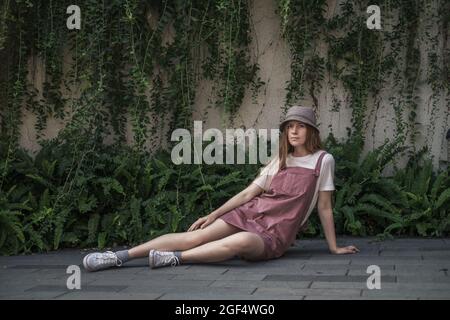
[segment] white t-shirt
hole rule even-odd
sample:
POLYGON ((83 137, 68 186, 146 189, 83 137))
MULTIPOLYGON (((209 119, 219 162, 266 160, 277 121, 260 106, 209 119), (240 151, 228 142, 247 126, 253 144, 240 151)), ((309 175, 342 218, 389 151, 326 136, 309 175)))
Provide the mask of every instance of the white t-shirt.
MULTIPOLYGON (((334 181, 334 172, 335 162, 333 156, 328 153, 322 158, 322 162, 318 182, 314 193, 313 200, 305 217, 301 224, 302 225, 305 223, 315 206, 318 198, 318 191, 331 191, 335 190, 334 181)), ((266 191, 268 190, 273 177, 278 172, 279 160, 277 154, 266 166, 262 168, 260 173, 252 183, 256 184, 266 191)), ((286 159, 286 167, 302 167, 312 169, 314 169, 320 155, 324 151, 320 150, 312 154, 300 157, 293 157, 291 153, 289 153, 286 159)))

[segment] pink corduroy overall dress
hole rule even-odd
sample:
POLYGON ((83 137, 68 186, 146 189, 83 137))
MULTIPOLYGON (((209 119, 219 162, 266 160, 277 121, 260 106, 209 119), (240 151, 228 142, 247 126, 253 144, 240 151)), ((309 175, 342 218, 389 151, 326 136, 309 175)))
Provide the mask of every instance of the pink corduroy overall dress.
POLYGON ((245 231, 256 233, 264 240, 265 248, 262 260, 267 259, 277 258, 283 255, 288 248, 294 243, 297 234, 312 202, 318 179, 320 175, 320 171, 322 159, 326 153, 324 150, 320 155, 314 169, 299 167, 286 167, 279 171, 275 174, 267 191, 255 197, 246 203, 239 206, 233 209, 218 218, 245 231))

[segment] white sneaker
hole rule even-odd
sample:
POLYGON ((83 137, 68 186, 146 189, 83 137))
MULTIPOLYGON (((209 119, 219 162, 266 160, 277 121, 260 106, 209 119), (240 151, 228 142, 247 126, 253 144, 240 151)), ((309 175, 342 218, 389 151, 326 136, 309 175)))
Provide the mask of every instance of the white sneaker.
POLYGON ((179 265, 180 265, 180 261, 178 257, 171 251, 159 251, 152 249, 149 253, 149 265, 151 269, 155 268, 162 267, 170 265, 173 267, 179 265))
POLYGON ((118 267, 122 266, 122 261, 118 259, 117 255, 111 251, 106 252, 102 253, 99 252, 91 253, 84 257, 83 262, 84 268, 88 271, 96 271, 105 269, 116 266, 118 267))

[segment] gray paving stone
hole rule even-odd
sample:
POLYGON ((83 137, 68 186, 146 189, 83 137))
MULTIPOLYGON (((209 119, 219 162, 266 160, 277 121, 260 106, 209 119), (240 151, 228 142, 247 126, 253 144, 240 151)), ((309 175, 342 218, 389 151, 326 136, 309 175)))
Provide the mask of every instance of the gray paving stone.
MULTIPOLYGON (((101 285, 89 284, 87 285, 81 285, 81 289, 79 290, 82 290, 86 292, 118 292, 128 287, 124 285, 101 285)), ((55 292, 66 291, 72 291, 67 289, 67 287, 59 285, 38 285, 24 291, 27 292, 50 292, 57 291, 55 292)))
POLYGON ((56 297, 56 300, 155 300, 161 297, 163 294, 149 293, 116 293, 102 292, 101 294, 93 292, 74 291, 72 292, 68 292, 63 294, 56 297))
POLYGON ((412 282, 410 283, 394 283, 396 284, 391 283, 391 284, 387 283, 381 284, 382 289, 383 288, 401 291, 408 290, 420 289, 421 290, 444 290, 450 292, 450 284, 449 282, 445 283, 445 282, 441 283, 431 282, 422 282, 418 283, 412 282))
POLYGON ((442 264, 421 264, 411 265, 413 264, 406 265, 402 265, 400 264, 395 266, 395 270, 397 270, 400 272, 406 271, 407 272, 414 272, 422 274, 423 273, 427 274, 431 272, 441 272, 450 271, 450 262, 442 264))
POLYGON ((38 268, 19 269, 11 268, 3 267, 5 268, 0 268, 0 280, 3 276, 5 277, 9 277, 17 275, 22 275, 28 273, 30 274, 33 273, 40 271, 40 269, 38 268))
MULTIPOLYGON (((151 288, 177 288, 182 289, 186 287, 206 287, 210 285, 214 280, 168 280, 154 279, 150 279, 145 281, 139 280, 126 280, 114 281, 114 284, 117 285, 124 286, 130 289, 141 287, 144 288, 146 287, 151 288)), ((96 280, 88 285, 95 285, 106 286, 112 282, 106 278, 101 280, 96 280)))
MULTIPOLYGON (((380 272, 383 277, 383 275, 390 276, 401 276, 414 277, 416 276, 418 272, 416 271, 408 271, 402 270, 404 271, 396 270, 385 270, 382 268, 380 268, 380 272)), ((349 270, 348 276, 352 276, 365 275, 370 276, 370 274, 365 272, 367 271, 362 269, 360 270, 349 270)), ((433 271, 429 270, 426 273, 423 269, 420 274, 430 276, 430 275, 441 276, 445 276, 445 272, 433 271)))
POLYGON ((419 266, 417 265, 428 266, 430 267, 444 265, 449 263, 449 261, 443 260, 420 260, 422 261, 412 262, 402 261, 398 261, 394 262, 396 268, 403 266, 419 266))
MULTIPOLYGON (((351 262, 352 265, 384 265, 389 264, 387 265, 408 264, 419 264, 424 263, 424 260, 420 259, 402 259, 406 257, 389 258, 391 257, 375 257, 370 259, 366 258, 362 259, 352 259, 351 262)), ((432 263, 431 260, 430 263, 432 263)))
POLYGON ((216 268, 206 269, 202 271, 201 272, 195 269, 187 269, 185 265, 184 267, 183 265, 181 266, 171 267, 152 269, 146 269, 136 272, 136 275, 140 276, 141 275, 151 275, 170 274, 174 275, 185 274, 212 274, 219 275, 224 273, 228 270, 227 269, 221 268, 216 268))
MULTIPOLYGON (((280 268, 276 269, 270 269, 262 270, 258 273, 261 274, 263 273, 261 272, 266 272, 265 275, 267 276, 268 274, 279 275, 299 275, 301 270, 292 269, 288 268, 280 268)), ((226 273, 230 274, 233 274, 233 271, 231 270, 228 272, 226 273)))
POLYGON ((448 299, 444 292, 450 291, 450 242, 448 238, 438 239, 403 238, 392 241, 377 241, 373 238, 339 237, 338 244, 342 246, 354 244, 362 251, 354 255, 333 255, 328 252, 325 239, 300 239, 281 258, 257 262, 249 262, 236 258, 223 262, 208 264, 187 264, 171 268, 149 269, 146 259, 132 260, 123 267, 90 273, 81 268, 82 291, 67 291, 66 280, 70 275, 65 273, 67 266, 71 264, 81 265, 82 258, 93 250, 62 250, 50 253, 22 256, 0 257, 0 299, 9 299, 13 297, 20 299, 65 299, 80 299, 84 296, 93 299, 102 296, 111 299, 122 296, 127 299, 168 299, 172 298, 231 299, 249 297, 246 299, 296 299, 351 299, 426 299, 433 295, 439 299, 448 299), (366 272, 368 265, 379 265, 382 272, 382 290, 384 295, 372 293, 365 297, 356 296, 355 291, 367 290, 366 281, 369 276, 366 272), (327 294, 321 291, 332 293, 341 292, 349 290, 350 296, 327 294), (115 291, 112 286, 119 286, 121 290, 115 291), (113 290, 114 292, 104 292, 100 290, 113 290), (91 290, 82 290, 91 285, 91 290))
MULTIPOLYGON (((308 276, 308 275, 303 276, 299 275, 268 275, 263 281, 320 281, 325 282, 323 281, 332 282, 366 282, 369 275, 365 276, 342 276, 324 275, 316 276, 312 275, 308 276)), ((381 282, 396 282, 396 277, 392 276, 385 276, 381 275, 381 282)))
MULTIPOLYGON (((181 293, 168 293, 161 296, 158 300, 232 300, 236 301, 243 300, 302 300, 303 296, 298 299, 294 296, 279 296, 275 297, 266 295, 255 295, 234 293, 230 292, 231 293, 214 293, 196 294, 192 294, 188 295, 181 293)), ((221 309, 217 309, 215 313, 219 313, 221 309)))
POLYGON ((2 299, 10 296, 22 294, 26 292, 26 291, 34 286, 33 284, 17 284, 13 286, 10 285, 4 286, 3 283, 0 287, 0 299, 2 299))
POLYGON ((362 290, 362 296, 367 297, 383 297, 388 298, 393 297, 410 298, 414 298, 418 299, 422 297, 429 297, 450 299, 450 292, 446 290, 417 290, 419 289, 411 290, 407 290, 401 291, 389 289, 382 289, 378 290, 362 290))
POLYGON ((132 275, 134 274, 126 275, 122 275, 114 276, 114 277, 110 275, 97 275, 99 274, 93 275, 90 274, 86 275, 82 275, 82 279, 86 281, 111 281, 117 282, 142 281, 147 281, 150 279, 168 280, 174 277, 176 275, 172 274, 165 274, 157 276, 155 275, 132 275))
POLYGON ((49 274, 48 275, 36 274, 31 274, 17 275, 11 276, 13 275, 6 277, 7 276, 2 276, 1 275, 0 280, 2 284, 10 284, 8 283, 16 284, 19 280, 19 278, 21 282, 25 282, 32 283, 45 280, 54 280, 61 279, 61 275, 49 274))
POLYGON ((410 262, 417 261, 419 262, 424 259, 422 259, 422 255, 413 255, 415 256, 408 255, 404 256, 400 255, 388 256, 363 256, 353 255, 351 258, 352 262, 357 261, 364 261, 366 260, 371 261, 375 260, 380 262, 385 261, 385 265, 386 264, 391 264, 390 262, 388 263, 386 261, 401 261, 410 262))
POLYGON ((415 247, 414 248, 405 246, 403 247, 386 247, 384 246, 380 248, 381 251, 386 252, 408 252, 413 253, 418 252, 420 253, 429 252, 433 254, 442 253, 449 253, 450 251, 450 246, 447 244, 443 243, 439 245, 415 247))
POLYGON ((259 288, 255 291, 255 295, 260 293, 271 294, 275 296, 279 293, 282 294, 288 294, 306 296, 315 296, 320 295, 327 296, 331 295, 332 296, 345 296, 349 297, 349 298, 353 296, 357 297, 361 296, 361 290, 359 289, 311 289, 305 288, 307 289, 277 288, 259 288))
MULTIPOLYGON (((65 270, 38 270, 37 272, 30 274, 29 280, 30 279, 43 280, 48 279, 52 279, 61 281, 65 281, 66 279, 72 275, 72 272, 71 274, 67 274, 65 270)), ((83 277, 82 273, 80 277, 83 277)))
MULTIPOLYGON (((370 264, 364 265, 366 264, 344 265, 338 265, 318 264, 305 264, 304 268, 301 270, 311 270, 324 271, 326 272, 330 270, 367 270, 368 265, 370 264)), ((386 270, 394 270, 394 265, 378 265, 381 269, 386 270)))
POLYGON ((450 256, 448 255, 428 255, 422 254, 422 257, 423 261, 434 261, 432 262, 442 263, 442 261, 448 261, 450 260, 450 256))
POLYGON ((444 239, 440 238, 404 238, 406 239, 396 238, 398 239, 390 240, 385 240, 380 242, 381 244, 392 247, 406 246, 409 247, 420 247, 424 246, 424 242, 428 246, 436 244, 438 245, 443 243, 444 239))
POLYGON ((338 259, 334 259, 331 257, 326 257, 322 258, 315 258, 314 260, 310 260, 305 263, 312 265, 313 264, 319 264, 338 265, 349 265, 351 261, 351 259, 349 258, 344 259, 340 258, 338 259))
MULTIPOLYGON (((432 283, 422 282, 419 287, 417 283, 387 283, 381 282, 381 289, 389 289, 396 290, 400 292, 407 290, 415 289, 419 288, 423 290, 433 289, 446 290, 450 290, 450 283, 432 283)), ((333 288, 337 289, 342 288, 347 288, 364 289, 369 290, 367 287, 366 281, 362 282, 327 282, 315 281, 311 284, 311 288, 325 289, 326 288, 333 288)))
POLYGON ((170 279, 174 281, 181 280, 248 280, 262 280, 267 274, 255 274, 250 272, 246 273, 240 272, 239 271, 235 273, 227 273, 219 275, 211 274, 200 274, 196 275, 192 274, 186 275, 175 275, 170 279))
MULTIPOLYGON (((6 295, 9 293, 18 293, 30 291, 36 291, 32 288, 36 288, 43 287, 43 288, 50 287, 54 290, 60 290, 64 291, 68 289, 67 288, 66 280, 62 281, 53 279, 42 279, 38 280, 25 282, 20 282, 19 284, 15 283, 3 283, 0 287, 0 296, 6 295)), ((83 281, 82 279, 81 283, 81 287, 87 286, 90 283, 87 281, 83 281)), ((44 291, 46 290, 41 290, 44 291)))
POLYGON ((68 266, 72 265, 76 265, 80 267, 81 269, 82 265, 80 264, 20 264, 18 265, 12 265, 8 267, 8 270, 19 270, 36 269, 43 270, 41 269, 48 270, 46 269, 52 270, 56 269, 57 270, 67 270, 68 266))
MULTIPOLYGON (((325 274, 336 275, 344 275, 346 274, 346 270, 337 270, 331 271, 327 273, 323 272, 323 271, 307 270, 291 268, 287 266, 288 267, 281 268, 283 267, 266 269, 264 270, 267 274, 292 275, 321 275, 325 274)), ((229 271, 228 274, 232 274, 233 271, 229 271)))
POLYGON ((230 267, 229 270, 233 269, 236 270, 240 270, 244 271, 249 270, 256 270, 278 268, 287 268, 285 267, 295 268, 299 269, 299 268, 303 267, 304 264, 310 260, 303 260, 287 259, 279 258, 281 259, 266 261, 256 262, 250 265, 246 265, 236 266, 230 267))
POLYGON ((391 295, 389 296, 379 296, 365 297, 365 299, 370 300, 378 300, 389 301, 402 300, 400 301, 409 300, 420 300, 420 298, 414 297, 403 297, 400 295, 391 295))
POLYGON ((421 274, 419 275, 398 275, 397 278, 397 282, 400 283, 419 283, 426 282, 445 283, 450 283, 450 277, 446 276, 432 275, 427 275, 421 274))
MULTIPOLYGON (((212 266, 204 265, 190 265, 188 269, 187 268, 187 272, 192 273, 204 273, 202 272, 210 273, 221 274, 225 273, 228 269, 235 267, 236 266, 224 266, 210 265, 212 266)), ((248 264, 242 265, 237 267, 242 267, 246 268, 248 264)), ((157 270, 161 270, 159 269, 154 269, 157 270)))
POLYGON ((300 276, 301 275, 339 275, 343 276, 347 274, 348 273, 348 269, 338 269, 332 270, 334 269, 324 270, 304 269, 303 269, 298 272, 300 276))
POLYGON ((383 251, 378 255, 381 257, 396 257, 394 258, 400 257, 403 259, 414 259, 421 260, 422 258, 422 253, 417 251, 413 252, 403 251, 383 251))
POLYGON ((304 300, 371 300, 366 297, 356 296, 348 296, 342 295, 344 296, 332 295, 319 295, 315 296, 305 296, 304 300))
POLYGON ((45 292, 23 292, 14 294, 4 297, 0 297, 1 300, 43 300, 54 299, 64 293, 64 291, 49 291, 45 292))
MULTIPOLYGON (((300 300, 304 300, 305 296, 297 295, 291 295, 277 294, 277 295, 262 293, 254 293, 250 296, 250 300, 266 300, 270 301, 285 300, 293 300, 297 301, 300 300)), ((245 300, 245 296, 240 299, 245 300)))
POLYGON ((137 286, 129 287, 121 291, 121 293, 128 293, 132 292, 137 293, 160 293, 161 295, 167 293, 173 293, 182 294, 186 297, 191 297, 197 295, 227 295, 229 296, 242 294, 246 294, 250 295, 256 289, 252 288, 237 288, 215 287, 205 287, 196 285, 198 286, 171 286, 161 287, 137 286))
POLYGON ((213 287, 219 287, 242 288, 270 288, 268 287, 277 288, 308 288, 312 282, 309 281, 291 281, 287 282, 283 281, 245 281, 241 280, 237 281, 223 280, 216 280, 208 286, 213 287))
POLYGON ((81 270, 83 275, 84 274, 88 274, 107 275, 112 276, 129 275, 133 275, 141 272, 150 270, 148 266, 142 267, 133 266, 129 266, 125 265, 124 267, 118 268, 112 268, 104 270, 93 272, 89 272, 83 269, 83 267, 81 270))
POLYGON ((313 281, 310 287, 312 289, 367 289, 367 286, 366 281, 356 282, 338 282, 318 281, 313 281))

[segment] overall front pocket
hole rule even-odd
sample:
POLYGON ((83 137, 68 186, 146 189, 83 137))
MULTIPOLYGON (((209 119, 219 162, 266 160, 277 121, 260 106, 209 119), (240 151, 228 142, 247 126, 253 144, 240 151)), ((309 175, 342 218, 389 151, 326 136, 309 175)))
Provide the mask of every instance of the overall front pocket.
POLYGON ((285 173, 282 182, 279 187, 281 192, 285 194, 292 195, 297 195, 301 194, 305 192, 308 185, 308 180, 305 175, 300 174, 296 173, 285 173))

